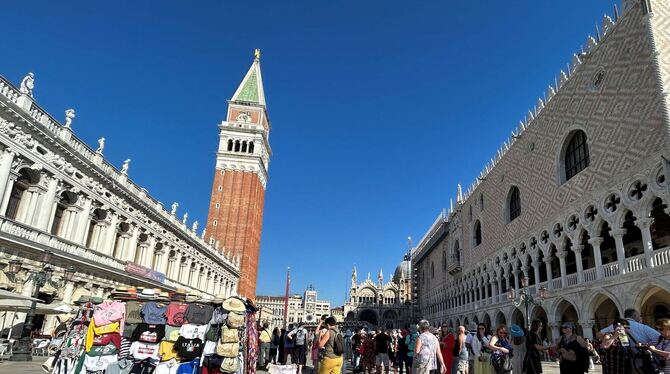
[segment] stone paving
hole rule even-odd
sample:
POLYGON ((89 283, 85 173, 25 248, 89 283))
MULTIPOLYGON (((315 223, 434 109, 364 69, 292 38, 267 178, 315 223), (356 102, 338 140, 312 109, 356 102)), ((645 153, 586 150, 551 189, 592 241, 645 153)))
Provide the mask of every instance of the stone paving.
MULTIPOLYGON (((4 360, 0 362, 0 374, 35 374, 44 372, 41 367, 41 364, 47 359, 44 357, 34 357, 32 362, 12 362, 4 360)), ((543 374, 558 374, 559 372, 558 364, 549 362, 543 362, 543 374)), ((590 374, 594 373, 598 374, 602 373, 601 367, 597 365, 595 370, 589 371, 590 374)), ((259 370, 257 373, 264 374, 268 372, 259 370)), ((312 374, 306 371, 306 374, 312 374)), ((522 374, 520 373, 513 373, 516 374, 522 374)))

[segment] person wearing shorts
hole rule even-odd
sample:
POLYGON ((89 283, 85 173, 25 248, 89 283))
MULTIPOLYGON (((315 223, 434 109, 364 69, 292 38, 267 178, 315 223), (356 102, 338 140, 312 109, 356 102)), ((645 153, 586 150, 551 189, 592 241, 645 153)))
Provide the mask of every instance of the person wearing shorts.
POLYGON ((383 365, 385 374, 389 374, 390 368, 390 360, 389 355, 390 347, 392 340, 391 336, 389 335, 387 331, 379 331, 375 338, 374 337, 375 342, 376 362, 375 362, 377 374, 381 374, 383 365))

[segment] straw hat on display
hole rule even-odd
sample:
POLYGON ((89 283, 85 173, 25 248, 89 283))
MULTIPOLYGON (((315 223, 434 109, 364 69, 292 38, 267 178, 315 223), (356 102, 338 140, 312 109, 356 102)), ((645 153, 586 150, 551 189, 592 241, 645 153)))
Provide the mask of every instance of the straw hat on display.
POLYGON ((154 289, 146 288, 144 289, 143 289, 139 295, 140 298, 143 299, 154 299, 156 295, 155 291, 154 289))
POLYGON ((234 297, 230 297, 223 301, 222 306, 224 309, 229 311, 236 312, 244 312, 246 311, 246 307, 244 303, 238 298, 234 297))

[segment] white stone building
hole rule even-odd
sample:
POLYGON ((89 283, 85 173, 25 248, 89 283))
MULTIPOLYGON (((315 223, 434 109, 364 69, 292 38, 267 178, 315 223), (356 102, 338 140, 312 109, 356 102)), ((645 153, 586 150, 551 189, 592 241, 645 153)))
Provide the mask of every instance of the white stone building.
MULTIPOLYGON (((239 265, 237 259, 227 258, 217 249, 207 243, 196 233, 197 223, 188 226, 187 217, 176 218, 177 203, 173 204, 171 212, 128 177, 130 159, 119 170, 104 159, 104 139, 100 139, 97 151, 77 138, 73 131, 76 126, 73 109, 66 111, 65 124, 61 123, 39 106, 33 98, 34 77, 30 73, 18 88, 0 75, 0 287, 29 295, 33 293, 33 286, 25 270, 15 276, 7 273, 7 263, 12 260, 21 260, 24 269, 38 270, 42 266, 38 261, 46 250, 54 253, 50 264, 54 269, 53 279, 41 290, 40 297, 46 302, 69 304, 83 295, 106 296, 117 286, 149 287, 168 291, 180 288, 210 297, 220 294, 233 294, 239 279, 239 265), (72 282, 62 282, 63 271, 71 265, 77 270, 72 282)), ((23 322, 23 318, 16 318, 14 323, 23 322)))
POLYGON ((598 34, 588 37, 582 52, 574 56, 569 70, 562 72, 479 176, 474 184, 464 193, 458 188, 456 205, 439 216, 412 253, 419 315, 433 322, 455 325, 482 322, 494 327, 501 323, 523 323, 525 312, 515 308, 505 296, 509 288, 519 290, 522 277, 529 278, 529 292, 535 295, 542 286, 548 289, 548 300, 530 310, 531 317, 544 319, 550 339, 557 338, 561 321, 570 320, 578 323, 578 332, 590 337, 629 307, 638 308, 647 323, 670 314, 670 222, 668 170, 670 122, 669 112, 670 72, 670 3, 663 0, 623 1, 620 14, 604 17, 598 34))
MULTIPOLYGON (((330 315, 330 301, 324 300, 319 300, 317 291, 310 285, 303 295, 295 294, 288 297, 288 313, 287 324, 293 324, 301 322, 308 323, 318 322, 318 318, 325 314, 330 315)), ((256 296, 256 302, 257 306, 262 307, 266 307, 272 310, 273 318, 271 323, 273 327, 283 327, 284 323, 285 296, 256 296)))

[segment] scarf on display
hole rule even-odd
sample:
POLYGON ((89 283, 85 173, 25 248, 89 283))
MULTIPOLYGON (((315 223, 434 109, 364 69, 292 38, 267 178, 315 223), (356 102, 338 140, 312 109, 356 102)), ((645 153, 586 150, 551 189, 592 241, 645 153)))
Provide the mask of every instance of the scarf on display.
POLYGON ((247 312, 246 324, 247 336, 247 354, 246 358, 247 374, 256 374, 256 366, 258 359, 258 344, 256 322, 256 317, 254 312, 247 312))

